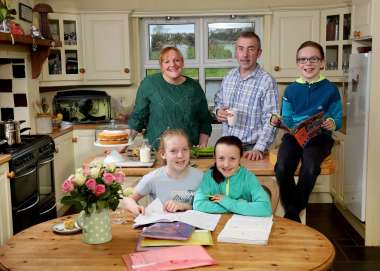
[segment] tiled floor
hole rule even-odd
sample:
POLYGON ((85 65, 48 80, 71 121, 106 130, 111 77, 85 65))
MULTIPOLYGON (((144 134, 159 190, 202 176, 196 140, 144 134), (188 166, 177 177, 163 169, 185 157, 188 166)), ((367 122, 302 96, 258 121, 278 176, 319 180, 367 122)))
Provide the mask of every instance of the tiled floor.
POLYGON ((364 241, 361 237, 348 223, 333 204, 309 204, 307 208, 307 225, 316 229, 328 237, 335 247, 336 253, 332 271, 376 271, 380 270, 380 247, 364 247, 364 241))

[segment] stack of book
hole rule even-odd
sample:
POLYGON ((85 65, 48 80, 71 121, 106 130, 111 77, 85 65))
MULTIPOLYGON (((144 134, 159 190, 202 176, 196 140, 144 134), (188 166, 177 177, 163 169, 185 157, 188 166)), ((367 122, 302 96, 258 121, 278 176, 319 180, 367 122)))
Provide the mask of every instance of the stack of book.
POLYGON ((158 222, 150 226, 143 228, 136 246, 136 251, 144 251, 158 248, 163 246, 167 247, 172 246, 195 245, 212 245, 214 244, 212 239, 211 232, 207 230, 195 230, 194 226, 181 222, 158 222))
POLYGON ((147 225, 143 227, 136 245, 136 252, 128 255, 123 255, 123 259, 128 269, 136 271, 163 270, 179 270, 179 269, 216 264, 215 260, 210 257, 202 245, 214 245, 210 230, 214 230, 221 215, 210 215, 190 210, 186 212, 170 213, 163 212, 161 201, 154 200, 146 209, 144 215, 138 216, 135 220, 135 227, 147 225), (194 228, 201 228, 197 230, 194 228))

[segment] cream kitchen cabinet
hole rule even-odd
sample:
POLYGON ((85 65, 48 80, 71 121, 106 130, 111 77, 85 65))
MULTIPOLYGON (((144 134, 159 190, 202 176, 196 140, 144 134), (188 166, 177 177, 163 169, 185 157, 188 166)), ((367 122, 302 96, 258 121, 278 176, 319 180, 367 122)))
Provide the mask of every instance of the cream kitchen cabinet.
POLYGON ((351 27, 351 13, 349 7, 345 8, 341 8, 325 10, 321 11, 321 43, 325 51, 325 70, 324 75, 329 76, 344 76, 344 74, 348 72, 349 64, 349 58, 352 48, 350 37, 351 27))
POLYGON ((72 174, 73 174, 75 169, 74 164, 74 149, 72 140, 73 136, 73 131, 65 134, 54 139, 55 144, 54 165, 55 190, 56 199, 58 216, 64 213, 63 206, 60 201, 63 195, 61 188, 63 181, 72 174))
POLYGON ((330 190, 335 202, 343 206, 344 204, 343 184, 344 180, 344 135, 338 132, 336 135, 337 142, 333 148, 332 151, 333 157, 336 163, 336 169, 334 175, 332 176, 332 180, 330 190))
POLYGON ((61 47, 52 48, 49 53, 48 60, 44 63, 42 75, 42 79, 40 81, 40 86, 53 86, 79 84, 83 80, 83 76, 80 71, 81 66, 82 68, 80 45, 80 16, 72 14, 63 14, 51 13, 49 16, 49 27, 53 40, 61 41, 62 45, 61 47))
POLYGON ((373 16, 372 13, 373 0, 352 0, 352 15, 353 19, 352 30, 352 38, 357 39, 364 39, 372 37, 373 32, 372 31, 373 24, 372 23, 373 16))
POLYGON ((273 23, 271 49, 271 70, 269 71, 275 78, 293 78, 298 77, 298 73, 296 65, 296 50, 304 41, 311 40, 319 42, 320 28, 320 11, 315 11, 301 10, 299 11, 277 11, 273 13, 273 23))
POLYGON ((98 155, 103 154, 106 149, 104 148, 98 147, 94 145, 95 135, 95 129, 74 129, 73 133, 74 151, 74 158, 75 168, 82 167, 84 161, 90 158, 98 155))
POLYGON ((11 198, 10 187, 10 183, 8 177, 7 179, 7 174, 9 169, 8 167, 8 163, 4 163, 0 165, 0 246, 4 244, 6 240, 7 240, 13 235, 12 214, 11 198))
POLYGON ((130 44, 129 13, 110 13, 85 13, 81 15, 83 39, 84 75, 85 84, 131 84, 130 44))

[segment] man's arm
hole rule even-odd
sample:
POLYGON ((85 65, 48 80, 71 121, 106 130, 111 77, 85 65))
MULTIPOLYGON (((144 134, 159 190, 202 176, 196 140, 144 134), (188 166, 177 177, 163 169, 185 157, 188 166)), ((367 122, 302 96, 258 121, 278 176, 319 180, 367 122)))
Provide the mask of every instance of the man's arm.
POLYGON ((262 130, 259 135, 259 137, 253 149, 259 151, 263 153, 265 150, 269 148, 272 143, 274 139, 275 133, 275 128, 270 125, 270 118, 272 113, 279 113, 278 98, 278 90, 277 85, 274 79, 270 78, 268 80, 266 89, 262 98, 262 112, 261 116, 262 130))

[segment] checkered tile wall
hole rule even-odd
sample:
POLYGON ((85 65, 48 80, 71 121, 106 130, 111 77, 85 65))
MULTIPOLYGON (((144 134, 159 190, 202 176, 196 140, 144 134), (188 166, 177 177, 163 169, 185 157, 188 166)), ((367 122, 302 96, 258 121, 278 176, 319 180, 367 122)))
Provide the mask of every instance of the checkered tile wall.
POLYGON ((27 84, 25 59, 7 58, 0 58, 0 118, 2 121, 10 119, 19 120, 25 120, 29 123, 28 103, 27 92, 27 84))

